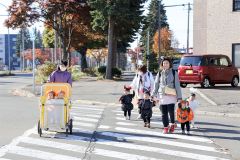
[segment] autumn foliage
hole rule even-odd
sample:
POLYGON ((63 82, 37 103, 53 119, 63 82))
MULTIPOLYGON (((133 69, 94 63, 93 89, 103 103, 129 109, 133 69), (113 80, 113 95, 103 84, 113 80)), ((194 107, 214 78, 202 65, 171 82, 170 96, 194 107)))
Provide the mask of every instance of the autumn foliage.
MULTIPOLYGON (((162 28, 160 34, 161 35, 160 40, 160 44, 161 46, 160 45, 161 52, 164 51, 170 50, 171 48, 171 38, 172 34, 170 30, 169 29, 165 27, 166 28, 162 28)), ((157 31, 154 36, 153 39, 154 43, 153 44, 153 51, 154 53, 158 53, 159 49, 158 48, 159 36, 158 31, 157 31)))

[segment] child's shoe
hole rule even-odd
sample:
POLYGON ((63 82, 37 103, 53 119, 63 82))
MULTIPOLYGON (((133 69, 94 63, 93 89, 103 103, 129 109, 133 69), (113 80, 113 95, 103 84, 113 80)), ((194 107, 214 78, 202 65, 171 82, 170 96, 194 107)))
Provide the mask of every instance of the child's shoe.
POLYGON ((170 133, 174 133, 174 131, 177 126, 177 124, 175 123, 173 124, 171 124, 169 131, 170 133))
POLYGON ((163 132, 163 134, 168 134, 169 127, 164 127, 163 132))
POLYGON ((150 128, 150 123, 149 124, 148 122, 147 127, 150 128))
POLYGON ((186 134, 184 130, 182 130, 182 134, 185 135, 186 134))
POLYGON ((144 123, 144 127, 147 127, 147 123, 144 123))
POLYGON ((187 135, 190 135, 190 131, 187 131, 187 135))

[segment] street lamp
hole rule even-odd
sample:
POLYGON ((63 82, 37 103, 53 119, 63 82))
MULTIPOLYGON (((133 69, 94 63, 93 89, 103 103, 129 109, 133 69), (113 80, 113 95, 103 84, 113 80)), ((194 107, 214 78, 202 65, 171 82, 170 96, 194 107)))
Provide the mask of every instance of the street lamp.
POLYGON ((33 80, 33 92, 35 95, 35 29, 33 29, 33 33, 31 34, 32 46, 33 44, 32 49, 33 54, 32 61, 32 66, 33 80))
MULTIPOLYGON (((8 28, 8 61, 9 73, 11 73, 11 62, 10 49, 10 40, 9 27, 8 28)), ((6 8, 7 9, 9 8, 5 5, 1 3, 0 4, 0 5, 6 8)), ((8 16, 9 19, 9 11, 7 16, 8 16)))

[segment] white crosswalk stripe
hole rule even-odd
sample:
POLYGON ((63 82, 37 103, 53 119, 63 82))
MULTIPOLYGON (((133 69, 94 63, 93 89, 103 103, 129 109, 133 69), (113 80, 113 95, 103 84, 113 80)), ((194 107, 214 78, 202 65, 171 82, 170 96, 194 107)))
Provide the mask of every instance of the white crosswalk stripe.
MULTIPOLYGON (((64 133, 60 133, 48 131, 44 131, 42 139, 38 135, 36 127, 28 131, 22 136, 19 137, 9 145, 3 148, 0 148, 0 160, 18 160, 18 156, 23 156, 29 159, 56 160, 80 160, 85 156, 90 154, 96 159, 113 160, 117 159, 128 160, 152 160, 175 159, 183 159, 181 158, 200 160, 231 160, 230 156, 218 149, 210 139, 199 136, 190 136, 175 134, 162 134, 160 130, 149 129, 142 126, 142 120, 126 120, 123 116, 122 111, 109 109, 109 113, 115 113, 108 116, 102 116, 106 109, 95 106, 87 105, 80 106, 82 105, 73 102, 73 109, 71 113, 73 120, 73 135, 67 135, 64 133), (10 159, 9 159, 8 154, 12 155, 10 159), (18 155, 15 159, 13 155, 18 155), (87 148, 91 146, 95 146, 92 148, 87 148), (69 154, 73 152, 77 154, 69 154), (96 131, 95 128, 99 128, 96 131)), ((155 124, 160 126, 159 115, 153 115, 154 119, 151 123, 155 124)), ((133 114, 138 114, 137 112, 133 112, 133 114)))

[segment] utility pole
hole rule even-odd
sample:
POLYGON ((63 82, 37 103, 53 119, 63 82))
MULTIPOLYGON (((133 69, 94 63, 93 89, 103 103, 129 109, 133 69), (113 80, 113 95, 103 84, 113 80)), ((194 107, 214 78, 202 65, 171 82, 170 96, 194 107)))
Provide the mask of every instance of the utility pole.
POLYGON ((33 52, 32 50, 33 53, 32 68, 33 78, 33 92, 35 95, 35 33, 33 29, 32 38, 31 36, 32 44, 33 45, 32 48, 33 52))
POLYGON ((161 60, 161 0, 158 0, 158 16, 159 14, 158 23, 158 53, 159 57, 158 62, 160 66, 161 60))
POLYGON ((188 18, 187 31, 187 54, 189 54, 189 32, 190 18, 190 13, 191 7, 189 2, 188 4, 188 18))
POLYGON ((25 68, 25 54, 24 56, 25 46, 24 35, 25 31, 23 27, 22 32, 22 38, 21 36, 22 40, 22 56, 23 60, 22 69, 24 72, 25 68))
POLYGON ((56 16, 54 13, 54 61, 56 64, 57 58, 57 35, 55 27, 56 27, 56 16))
POLYGON ((146 55, 147 59, 147 68, 149 71, 149 57, 150 59, 149 55, 150 57, 149 48, 149 44, 150 38, 148 37, 150 37, 149 33, 150 35, 149 30, 148 28, 147 37, 147 57, 146 55))

